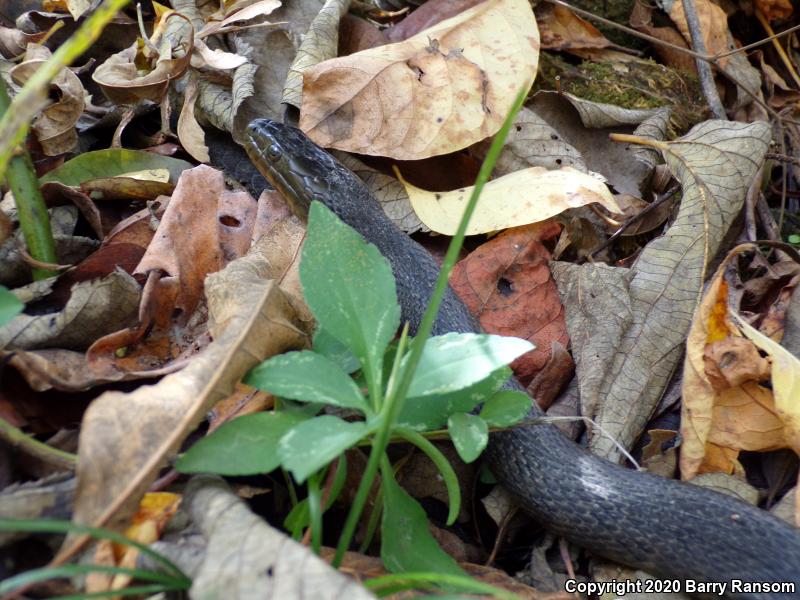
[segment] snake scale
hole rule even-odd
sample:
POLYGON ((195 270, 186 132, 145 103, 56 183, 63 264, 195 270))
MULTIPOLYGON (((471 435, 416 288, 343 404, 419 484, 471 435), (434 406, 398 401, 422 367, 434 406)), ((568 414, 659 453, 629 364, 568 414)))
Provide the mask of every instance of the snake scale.
MULTIPOLYGON (((725 597, 755 599, 800 598, 800 532, 763 510, 708 489, 632 470, 589 454, 550 425, 535 425, 492 434, 486 453, 489 464, 501 483, 517 497, 523 507, 549 530, 598 555, 671 579, 728 583, 725 597), (748 582, 792 582, 796 592, 769 593, 732 588, 732 580, 748 582)), ((392 266, 403 316, 413 332, 420 322, 439 270, 429 253, 401 231, 387 218, 380 206, 359 178, 296 129, 268 119, 258 119, 249 124, 244 147, 259 172, 286 198, 295 213, 304 217, 312 200, 321 201, 383 253, 392 266)), ((433 333, 480 331, 479 326, 452 290, 447 289, 433 333)))

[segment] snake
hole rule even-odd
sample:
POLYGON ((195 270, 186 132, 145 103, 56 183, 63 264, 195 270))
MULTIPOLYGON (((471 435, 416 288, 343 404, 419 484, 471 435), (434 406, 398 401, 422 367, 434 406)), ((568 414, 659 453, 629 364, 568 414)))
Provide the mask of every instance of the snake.
MULTIPOLYGON (((690 579, 698 590, 698 583, 725 583, 724 597, 742 599, 800 598, 800 531, 764 510, 710 489, 631 469, 591 454, 548 423, 538 423, 492 433, 485 454, 490 469, 526 512, 547 529, 594 554, 675 582, 678 590, 687 588, 690 579)), ((413 333, 420 324, 440 269, 428 251, 394 225, 362 180, 298 129, 270 119, 256 119, 248 125, 244 138, 244 149, 259 172, 282 194, 295 214, 306 218, 311 202, 320 201, 379 250, 390 264, 395 278, 402 317, 413 333)), ((438 335, 450 332, 481 332, 479 325, 452 289, 447 288, 432 333, 438 335)), ((543 416, 534 401, 531 416, 543 416)), ((522 390, 514 378, 506 385, 522 390)))

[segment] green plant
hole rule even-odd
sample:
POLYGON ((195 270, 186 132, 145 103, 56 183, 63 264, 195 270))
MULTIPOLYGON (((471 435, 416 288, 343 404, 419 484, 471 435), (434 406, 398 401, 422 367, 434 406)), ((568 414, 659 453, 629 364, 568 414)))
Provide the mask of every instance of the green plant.
POLYGON ((88 534, 98 539, 103 539, 136 548, 160 566, 162 573, 145 569, 86 564, 79 564, 33 569, 5 579, 0 584, 0 595, 5 595, 37 583, 51 579, 79 576, 94 572, 130 575, 135 579, 150 583, 145 585, 129 587, 121 590, 114 590, 74 596, 62 596, 61 600, 73 598, 110 597, 127 595, 152 594, 190 589, 191 581, 182 571, 169 560, 146 545, 132 540, 119 533, 107 529, 84 526, 67 521, 40 519, 20 520, 0 519, 0 531, 37 533, 88 534))
POLYGON ((0 286, 0 327, 4 325, 12 319, 23 310, 24 304, 10 291, 5 286, 0 286))
MULTIPOLYGON (((230 476, 268 472, 280 466, 291 474, 297 483, 307 483, 309 497, 295 507, 287 519, 287 528, 297 533, 310 522, 313 547, 321 544, 322 514, 338 492, 336 482, 323 508, 320 490, 328 465, 354 445, 371 444, 369 460, 339 540, 333 566, 337 567, 350 544, 378 470, 382 476, 378 501, 382 506, 381 556, 388 570, 400 572, 418 571, 464 575, 453 559, 439 548, 429 531, 423 508, 398 485, 385 449, 391 439, 406 441, 420 448, 438 468, 447 487, 450 504, 448 523, 453 523, 460 509, 458 480, 448 460, 427 438, 439 435, 444 426, 463 460, 473 462, 487 445, 489 427, 507 427, 524 419, 530 408, 530 397, 518 392, 499 390, 511 374, 507 364, 533 347, 526 340, 481 334, 451 334, 429 337, 448 278, 462 245, 467 223, 525 94, 521 93, 486 157, 458 231, 450 245, 432 298, 415 339, 410 339, 406 325, 397 343, 392 342, 401 321, 394 280, 387 259, 319 202, 313 202, 299 271, 306 300, 319 324, 312 349, 273 357, 252 370, 245 382, 285 399, 277 412, 240 417, 194 445, 176 464, 182 472, 211 471, 230 476), (324 406, 358 415, 358 419, 349 421, 332 414, 318 414, 324 406), (368 394, 349 374, 360 368, 358 375, 368 394), (479 415, 472 413, 483 402, 479 415)), ((335 477, 340 489, 345 467, 340 460, 335 477)), ((370 518, 370 531, 377 521, 377 506, 370 518)))

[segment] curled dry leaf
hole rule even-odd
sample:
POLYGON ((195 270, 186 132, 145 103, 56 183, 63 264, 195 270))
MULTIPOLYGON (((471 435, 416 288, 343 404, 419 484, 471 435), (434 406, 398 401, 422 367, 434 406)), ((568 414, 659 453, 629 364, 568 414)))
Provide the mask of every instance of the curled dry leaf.
MULTIPOLYGON (((683 195, 680 208, 674 222, 664 235, 649 242, 638 258, 626 282, 631 312, 628 320, 616 334, 610 333, 602 342, 613 348, 613 358, 603 366, 604 374, 599 386, 581 387, 582 402, 585 393, 591 403, 599 405, 599 398, 604 399, 596 418, 609 436, 628 448, 643 430, 679 360, 692 320, 692 315, 701 297, 707 265, 717 252, 725 234, 740 210, 746 193, 761 163, 771 136, 769 126, 762 122, 749 124, 712 120, 699 124, 683 137, 670 142, 655 142, 670 169, 682 185, 683 195)), ((620 451, 606 436, 594 434, 589 445, 596 453, 614 460, 622 459, 620 451)))
POLYGON ((287 75, 283 91, 283 102, 298 108, 301 106, 303 87, 303 73, 313 66, 325 61, 336 57, 338 46, 339 26, 341 18, 347 11, 350 5, 350 0, 327 0, 314 18, 307 32, 304 36, 287 75))
POLYGON ((224 15, 212 15, 207 24, 198 32, 197 37, 205 37, 217 33, 219 30, 237 22, 249 20, 269 14, 281 6, 280 0, 263 0, 252 3, 242 2, 224 3, 224 15), (217 16, 223 16, 222 20, 217 20, 217 16))
POLYGON ((548 4, 539 4, 536 11, 537 21, 540 28, 542 48, 557 50, 563 50, 593 48, 604 48, 612 45, 599 30, 590 23, 579 17, 563 6, 548 4))
MULTIPOLYGON (((504 176, 491 181, 484 186, 479 201, 467 228, 466 235, 492 232, 512 227, 543 221, 568 209, 598 203, 613 213, 622 212, 606 185, 597 178, 569 167, 553 171, 538 167, 531 167, 504 176)), ((431 192, 419 189, 401 179, 416 213, 422 222, 433 231, 449 235, 454 234, 473 189, 469 187, 449 192, 431 192)))
MULTIPOLYGON (((143 386, 131 393, 107 392, 94 401, 84 416, 79 447, 79 479, 74 518, 76 522, 121 527, 127 522, 142 495, 161 467, 216 402, 231 394, 236 383, 254 366, 270 356, 309 345, 309 336, 296 326, 294 312, 286 296, 273 280, 266 280, 270 269, 261 256, 254 254, 232 262, 223 271, 210 275, 205 287, 210 316, 210 330, 215 340, 180 372, 168 375, 152 386, 143 386)), ((86 540, 70 540, 60 558, 67 556, 86 540)))
POLYGON ((305 71, 300 126, 315 141, 321 145, 364 154, 379 155, 408 160, 425 158, 458 150, 496 133, 520 88, 530 88, 537 68, 539 45, 538 31, 529 3, 523 0, 489 0, 401 42, 379 47, 322 63, 305 71))
MULTIPOLYGON (((46 107, 34 121, 32 128, 45 154, 52 156, 72 151, 77 143, 77 134, 75 126, 84 109, 86 93, 78 77, 67 68, 63 68, 51 83, 51 90, 58 100, 46 107)), ((10 70, 10 74, 16 83, 22 85, 52 56, 49 49, 38 44, 30 43, 27 47, 24 61, 10 70)))
POLYGON ((149 69, 142 73, 136 64, 140 57, 140 46, 136 44, 110 57, 94 71, 92 78, 101 88, 110 101, 119 105, 132 105, 144 99, 159 103, 167 92, 170 81, 183 75, 190 63, 191 52, 187 52, 180 57, 174 58, 168 45, 164 43, 161 48, 161 52, 149 69))
POLYGON ((724 276, 729 264, 743 251, 753 247, 743 244, 731 251, 717 271, 697 312, 688 337, 683 382, 681 474, 685 480, 705 472, 743 473, 743 469, 737 460, 740 450, 765 451, 788 447, 800 451, 800 414, 789 398, 798 398, 798 361, 777 344, 745 323, 732 321, 730 317, 728 285, 724 276), (740 328, 762 349, 772 356, 772 390, 759 384, 765 374, 759 364, 764 362, 748 340, 739 336, 740 328), (718 361, 710 360, 722 349, 728 353, 718 361))
POLYGON ((197 80, 193 75, 189 75, 184 95, 184 103, 178 119, 177 133, 183 147, 193 158, 202 163, 208 163, 210 159, 208 148, 205 142, 205 135, 195 116, 195 102, 197 98, 198 90, 197 80))
POLYGON ((42 315, 32 315, 20 314, 0 329, 0 347, 10 349, 22 349, 27 350, 50 347, 60 347, 74 349, 84 349, 100 336, 129 325, 135 318, 140 292, 139 284, 127 273, 117 271, 103 278, 76 284, 65 307, 60 312, 42 315))

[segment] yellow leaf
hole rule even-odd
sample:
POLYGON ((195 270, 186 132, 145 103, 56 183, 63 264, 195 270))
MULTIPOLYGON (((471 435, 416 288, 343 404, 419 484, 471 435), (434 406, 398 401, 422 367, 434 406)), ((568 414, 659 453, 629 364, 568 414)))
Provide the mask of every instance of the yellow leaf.
MULTIPOLYGON (((491 181, 485 185, 475 211, 466 231, 467 235, 492 232, 512 227, 543 221, 568 209, 578 207, 597 202, 612 212, 619 213, 621 210, 605 184, 597 178, 568 167, 552 171, 537 166, 511 173, 491 181)), ((473 188, 468 187, 448 192, 432 192, 420 189, 404 181, 396 169, 398 177, 405 187, 414 209, 421 221, 432 230, 447 235, 454 235, 473 188)))
POLYGON ((800 454, 800 360, 780 345, 755 329, 744 321, 738 314, 732 313, 743 332, 757 347, 771 356, 772 360, 772 366, 771 377, 777 415, 785 425, 786 440, 795 452, 800 454))

